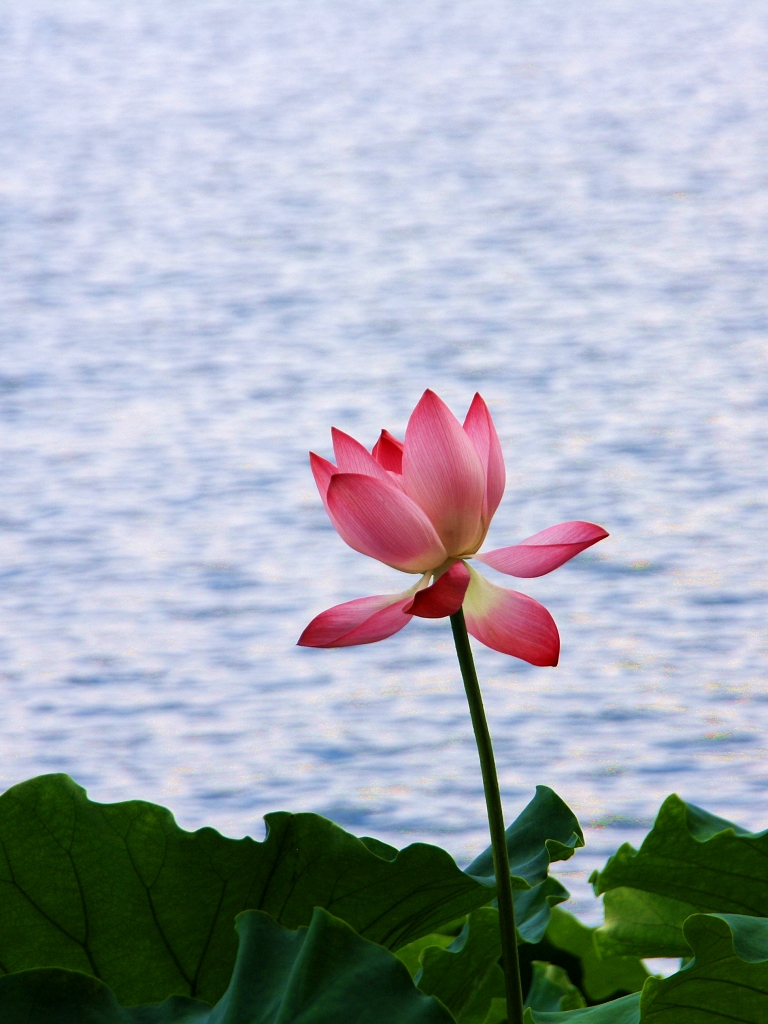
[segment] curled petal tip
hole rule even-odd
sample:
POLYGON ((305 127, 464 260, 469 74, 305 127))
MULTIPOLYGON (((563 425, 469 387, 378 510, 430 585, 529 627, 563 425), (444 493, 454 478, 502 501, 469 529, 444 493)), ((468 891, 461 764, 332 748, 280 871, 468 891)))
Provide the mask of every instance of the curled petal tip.
POLYGON ((398 474, 402 474, 402 464, 404 443, 384 428, 372 451, 373 458, 386 470, 398 474))
POLYGON ((389 478, 385 468, 374 458, 360 442, 337 428, 332 428, 333 445, 339 472, 350 473, 356 473, 371 476, 389 483, 389 478))
POLYGON ((311 469, 322 500, 327 510, 327 494, 332 476, 338 471, 336 466, 312 451, 309 454, 311 469))

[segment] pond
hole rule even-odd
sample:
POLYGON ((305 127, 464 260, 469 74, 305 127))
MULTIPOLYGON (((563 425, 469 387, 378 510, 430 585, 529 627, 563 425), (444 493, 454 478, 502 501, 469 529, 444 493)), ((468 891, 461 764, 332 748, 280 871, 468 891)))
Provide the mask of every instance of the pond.
POLYGON ((611 538, 546 578, 510 583, 545 603, 561 627, 561 665, 539 670, 485 649, 477 651, 510 819, 541 783, 553 786, 586 825, 588 849, 559 870, 589 920, 600 916, 584 880, 624 840, 638 841, 669 791, 754 829, 767 826, 766 442, 768 10, 756 2, 510 3, 506 0, 266 0, 8 1, 1 47, 0 415, 3 443, 0 571, 3 786, 42 772, 68 772, 98 800, 147 799, 168 805, 187 829, 209 823, 230 835, 263 835, 263 812, 310 809, 391 843, 439 842, 464 863, 487 844, 478 764, 447 622, 421 620, 385 643, 337 651, 299 650, 294 642, 314 614, 344 599, 401 589, 404 577, 347 549, 329 525, 308 470, 307 449, 329 456, 331 424, 371 445, 383 425, 398 434, 426 386, 462 414, 478 389, 491 406, 507 457, 508 487, 488 542, 509 545, 557 522, 581 518, 605 525, 611 538))

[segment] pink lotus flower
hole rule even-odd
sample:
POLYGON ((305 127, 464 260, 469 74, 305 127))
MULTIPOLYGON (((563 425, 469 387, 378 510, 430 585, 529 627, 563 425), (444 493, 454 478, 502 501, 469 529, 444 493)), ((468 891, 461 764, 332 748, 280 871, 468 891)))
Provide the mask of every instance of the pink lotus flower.
POLYGON ((301 635, 298 645, 325 648, 373 643, 395 634, 415 616, 434 618, 452 615, 463 607, 467 630, 486 646, 538 666, 557 665, 560 642, 557 628, 548 610, 528 596, 492 584, 465 561, 472 557, 514 577, 531 578, 549 573, 609 534, 598 525, 577 521, 552 526, 516 545, 477 555, 504 492, 506 475, 500 443, 488 407, 477 393, 462 426, 438 396, 427 389, 414 410, 407 425, 404 443, 384 429, 371 453, 355 439, 333 427, 332 434, 337 466, 310 452, 311 467, 329 518, 343 540, 356 550, 406 573, 419 573, 419 581, 401 593, 361 598, 330 608, 313 619, 301 635))

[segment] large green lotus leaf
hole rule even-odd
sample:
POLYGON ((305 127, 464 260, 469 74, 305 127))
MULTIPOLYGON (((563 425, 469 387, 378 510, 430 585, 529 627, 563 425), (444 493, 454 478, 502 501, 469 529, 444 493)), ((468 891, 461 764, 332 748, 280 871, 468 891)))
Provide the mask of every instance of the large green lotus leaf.
POLYGON ((481 1024, 507 1024, 506 1001, 505 997, 492 999, 488 1013, 481 1024))
POLYGON ((405 965, 413 979, 421 970, 421 955, 427 948, 434 947, 445 949, 455 940, 455 936, 436 933, 431 933, 397 950, 395 954, 405 965))
MULTIPOLYGON (((537 786, 534 797, 506 832, 511 870, 533 885, 545 879, 550 862, 570 859, 577 848, 584 846, 583 834, 575 815, 553 790, 546 786, 537 786)), ((474 877, 493 877, 492 849, 488 847, 465 870, 474 877)))
POLYGON ((65 776, 47 776, 18 785, 0 796, 0 891, 3 909, 0 919, 0 962, 6 972, 51 965, 84 971, 101 978, 124 1004, 157 1001, 175 993, 216 1001, 226 988, 237 951, 233 918, 244 909, 263 909, 289 928, 309 924, 314 906, 323 906, 352 925, 362 936, 392 947, 493 899, 494 889, 462 872, 445 851, 418 843, 387 860, 370 851, 365 844, 322 817, 312 814, 268 814, 265 842, 227 839, 209 828, 190 834, 178 828, 168 810, 141 802, 101 805, 88 801, 84 791, 65 776))
POLYGON ((609 860, 601 872, 595 872, 591 878, 597 895, 622 886, 670 898, 700 911, 768 917, 768 831, 752 834, 737 826, 685 802, 673 794, 663 803, 653 827, 637 852, 627 843, 609 860))
MULTIPOLYGON (((53 774, 19 784, 0 796, 0 969, 10 972, 52 965, 99 976, 125 1005, 157 1001, 175 993, 216 1001, 226 987, 235 958, 234 917, 245 909, 262 909, 289 928, 309 924, 314 906, 322 906, 349 923, 359 934, 393 950, 493 900, 496 880, 481 871, 477 876, 461 871, 445 850, 417 843, 399 852, 372 840, 360 841, 318 814, 267 814, 268 835, 264 841, 227 839, 208 827, 191 834, 179 829, 168 810, 139 801, 101 806, 88 800, 84 791, 66 776, 53 774)), ((567 810, 549 790, 535 799, 509 831, 511 845, 519 840, 524 855, 513 857, 535 881, 551 856, 570 856, 562 824, 567 810), (536 846, 532 834, 539 836, 538 869, 536 846)), ((513 886, 526 889, 528 881, 513 877, 513 886)))
POLYGON ((584 1007, 585 1001, 579 989, 571 983, 567 973, 561 967, 547 963, 534 961, 532 983, 525 1001, 525 1007, 533 1010, 550 1011, 564 1011, 584 1007))
MULTIPOLYGON (((601 930, 588 927, 571 914, 560 908, 555 908, 545 937, 547 943, 556 949, 578 958, 582 975, 577 981, 589 1001, 600 1002, 615 995, 640 991, 650 974, 637 955, 616 955, 613 951, 611 959, 601 959, 595 947, 596 939, 601 930)), ((541 954, 552 955, 550 951, 543 949, 541 954)), ((601 947, 600 956, 604 955, 601 947)))
MULTIPOLYGON (((584 842, 582 831, 574 814, 552 789, 537 785, 534 798, 506 831, 507 843, 512 875, 525 879, 531 889, 518 889, 513 893, 519 937, 524 941, 534 943, 540 941, 549 923, 552 907, 568 899, 570 894, 558 880, 548 875, 549 866, 553 861, 569 859, 584 842)), ((465 869, 466 873, 490 885, 495 883, 492 850, 490 846, 465 869)), ((441 941, 429 942, 422 938, 401 956, 415 975, 413 967, 426 945, 437 945, 444 948, 447 943, 441 941)), ((393 857, 398 851, 366 836, 361 840, 381 855, 393 857)))
MULTIPOLYGON (((514 892, 514 897, 517 928, 523 940, 532 943, 540 941, 549 923, 551 908, 569 898, 569 893, 558 880, 548 875, 550 863, 571 858, 577 848, 584 846, 583 834, 575 815, 553 790, 545 786, 537 786, 535 796, 506 832, 511 874, 524 878, 531 888, 514 892)), ((490 846, 464 870, 470 875, 490 882, 494 880, 492 852, 490 846)))
POLYGON ((174 996, 159 1005, 122 1008, 112 991, 99 980, 81 973, 49 967, 0 977, 0 1020, 5 1024, 300 1024, 452 1024, 452 1017, 438 1001, 418 993, 403 965, 387 950, 358 936, 347 924, 318 908, 309 927, 290 932, 261 911, 247 911, 236 920, 240 943, 231 983, 220 1002, 213 1008, 197 1000, 174 996))
POLYGON ((682 970, 667 978, 648 977, 642 992, 584 1010, 555 1014, 530 1011, 526 1017, 526 1024, 764 1024, 768 1018, 768 920, 744 915, 713 914, 709 915, 696 914, 689 917, 684 924, 684 935, 693 958, 682 970))
MULTIPOLYGON (((525 1010, 524 1024, 640 1024, 640 993, 634 993, 607 1003, 563 1012, 555 1012, 539 1011, 529 1008, 525 1010)), ((715 1024, 714 1020, 709 1024, 715 1024)))
POLYGON ((210 1024, 368 1024, 451 1024, 451 1016, 438 1001, 417 991, 405 967, 392 953, 356 934, 350 926, 321 908, 316 908, 309 929, 302 928, 292 932, 282 928, 263 912, 249 911, 239 916, 237 922, 240 944, 231 985, 212 1013, 210 1024))
POLYGON ((698 911, 697 907, 671 898, 626 887, 620 887, 605 892, 604 901, 605 924, 595 930, 595 943, 600 956, 605 958, 605 966, 609 967, 614 961, 608 958, 690 956, 690 950, 683 933, 683 924, 688 917, 698 911))
MULTIPOLYGON (((501 952, 498 913, 494 907, 485 907, 470 914, 461 933, 453 942, 420 940, 399 953, 412 969, 416 960, 422 969, 414 977, 421 990, 438 996, 461 1024, 488 1024, 498 1016, 503 1021, 504 980, 498 962, 501 952)), ((531 890, 514 892, 517 927, 520 937, 530 942, 538 942, 548 926, 553 905, 568 898, 567 890, 555 879, 547 875, 551 861, 569 859, 584 842, 578 821, 568 807, 549 787, 537 786, 535 797, 506 832, 511 870, 530 884, 531 890)), ((492 853, 489 847, 466 868, 467 873, 489 882, 494 879, 492 853)), ((535 990, 547 988, 543 979, 536 988, 537 974, 534 978, 535 990)))
POLYGON ((685 937, 694 954, 694 959, 676 974, 664 979, 651 978, 647 983, 641 998, 641 1024, 764 1024, 768 1019, 768 920, 739 915, 696 915, 688 918, 684 926, 685 937))
POLYGON ((504 997, 504 977, 498 962, 501 952, 498 912, 494 907, 483 907, 470 914, 460 934, 445 949, 436 944, 423 949, 420 955, 420 969, 414 980, 422 992, 437 996, 460 1024, 484 1024, 491 1007, 492 1000, 504 997))
MULTIPOLYGON (((486 1024, 495 1002, 504 1000, 504 978, 498 962, 501 952, 498 911, 491 907, 484 907, 470 914, 459 936, 452 941, 446 936, 433 935, 431 945, 426 938, 406 947, 408 957, 403 956, 405 950, 398 951, 398 956, 409 962, 417 984, 423 992, 436 995, 449 1009, 460 1024, 486 1024), (419 971, 414 970, 413 955, 418 951, 419 971)), ((526 1004, 535 1009, 568 1009, 584 1005, 582 995, 560 967, 546 963, 534 963, 531 982, 526 1004)), ((564 912, 555 910, 551 927, 564 915, 586 934, 592 959, 598 964, 591 942, 591 931, 564 912)), ((636 959, 630 963, 641 980, 635 987, 639 989, 648 974, 636 959)), ((621 984, 609 985, 608 995, 621 988, 621 984)), ((566 937, 567 928, 560 924, 559 933, 566 937)), ((499 1019, 503 1020, 506 1015, 502 1012, 499 1019)), ((612 976, 621 974, 614 969, 612 976)))
POLYGON ((56 968, 42 968, 10 974, 0 978, 0 1020, 5 1024, 211 1024, 211 1006, 194 999, 174 996, 159 1005, 126 1009, 121 1007, 110 989, 97 979, 83 973, 56 968))
POLYGON ((550 921, 551 913, 553 908, 569 899, 570 893, 556 878, 549 876, 529 890, 513 892, 517 929, 520 939, 528 943, 538 943, 545 934, 550 921))

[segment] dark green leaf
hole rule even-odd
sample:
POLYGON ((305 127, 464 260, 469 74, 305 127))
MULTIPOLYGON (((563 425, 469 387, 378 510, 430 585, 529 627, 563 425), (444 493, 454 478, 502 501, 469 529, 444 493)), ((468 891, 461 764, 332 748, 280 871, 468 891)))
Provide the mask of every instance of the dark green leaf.
POLYGON ((414 979, 422 992, 436 995, 449 1010, 460 1024, 484 1024, 493 999, 504 997, 504 978, 498 963, 501 951, 498 911, 491 907, 483 907, 471 913, 459 936, 444 949, 434 945, 424 949, 420 957, 421 969, 414 979))
POLYGON ((229 1024, 279 1024, 297 1021, 308 1024, 451 1024, 451 1016, 437 1001, 418 992, 403 964, 387 950, 358 936, 349 925, 319 908, 314 911, 310 927, 291 932, 282 928, 264 913, 251 911, 239 916, 237 923, 240 946, 231 985, 212 1018, 229 1024))
MULTIPOLYGON (((552 861, 566 860, 573 856, 575 849, 584 846, 583 834, 574 814, 552 789, 546 786, 537 786, 535 795, 506 832, 511 871, 533 885, 542 881, 546 876, 549 865, 552 861)), ((489 846, 465 869, 467 873, 475 877, 493 878, 492 850, 489 846)))
POLYGON ((691 955, 683 933, 683 924, 687 917, 697 912, 697 907, 664 896, 625 887, 619 887, 605 892, 604 901, 605 924, 595 931, 595 942, 600 955, 606 959, 606 966, 614 961, 606 958, 632 956, 639 957, 679 957, 691 955))
POLYGON ((430 947, 436 947, 441 950, 451 945, 456 936, 435 933, 431 933, 397 950, 395 954, 405 965, 413 979, 421 970, 421 956, 423 951, 430 947))
POLYGON ((581 970, 581 977, 578 982, 588 999, 595 1002, 607 999, 618 993, 630 993, 640 991, 649 973, 637 956, 613 955, 611 959, 600 959, 595 948, 595 936, 601 931, 584 925, 571 914, 559 908, 552 910, 552 918, 546 934, 546 939, 552 946, 578 958, 581 970))
MULTIPOLYGON (((449 944, 445 936, 432 936, 432 944, 426 939, 407 947, 411 969, 417 957, 421 967, 421 972, 414 972, 416 983, 423 992, 436 995, 449 1009, 460 1024, 485 1024, 496 1003, 500 1021, 504 1019, 504 978, 498 962, 501 952, 498 912, 495 908, 486 907, 472 912, 458 937, 449 944)), ((584 1005, 580 992, 568 979, 567 974, 558 967, 547 964, 534 964, 532 982, 527 1004, 537 1009, 557 1008, 562 1000, 561 1010, 584 1005)), ((571 918, 589 937, 591 958, 597 963, 597 958, 592 948, 590 931, 571 918)), ((648 973, 640 967, 642 980, 648 973)), ((638 961, 631 961, 637 971, 638 961)), ((610 994, 619 986, 608 989, 610 994)))
POLYGON ((360 837, 360 840, 368 850, 380 857, 388 861, 394 861, 399 853, 397 849, 381 841, 371 837, 360 837))
POLYGON ((112 992, 102 982, 81 973, 52 968, 27 971, 0 978, 0 1020, 5 1024, 298 1024, 428 1024, 452 1024, 450 1015, 436 1000, 418 993, 402 964, 388 951, 359 937, 348 925, 318 908, 308 929, 287 931, 262 912, 248 911, 236 921, 240 942, 234 973, 225 995, 215 1008, 185 997, 174 997, 157 1006, 122 1008, 112 992))
POLYGON ((51 965, 100 976, 126 1005, 159 1000, 174 993, 216 1001, 225 989, 235 958, 234 916, 244 909, 264 909, 289 928, 309 923, 314 906, 323 906, 351 924, 361 935, 394 948, 492 900, 494 889, 462 872, 445 850, 414 843, 390 861, 369 850, 364 843, 317 814, 269 814, 266 841, 228 839, 207 828, 191 834, 180 830, 167 810, 144 802, 96 805, 67 776, 46 776, 15 786, 0 797, 0 970, 7 972, 51 965))
POLYGON ((689 952, 682 931, 683 922, 690 914, 698 912, 719 912, 768 917, 768 873, 765 868, 768 851, 768 832, 752 834, 672 795, 663 804, 653 827, 638 852, 626 843, 592 879, 596 893, 607 892, 605 903, 606 925, 597 932, 596 940, 602 955, 633 954, 647 957, 684 955, 689 952))
POLYGON ((535 1011, 529 1008, 525 1011, 524 1024, 640 1024, 640 993, 634 993, 613 1001, 594 1006, 562 1012, 535 1011))
POLYGON ((514 892, 513 895, 518 935, 527 943, 537 943, 545 933, 549 923, 552 910, 556 905, 566 901, 570 895, 568 891, 556 878, 549 876, 530 890, 514 892))
MULTIPOLYGON (((506 831, 511 873, 528 881, 531 890, 514 892, 516 918, 518 930, 525 941, 535 943, 543 936, 549 921, 551 907, 568 899, 568 891, 555 879, 548 875, 549 863, 571 858, 576 849, 584 846, 583 834, 574 814, 552 789, 537 785, 535 797, 506 831)), ((465 869, 468 875, 490 881, 494 879, 492 852, 490 846, 465 869)))
POLYGON ((532 983, 525 1001, 526 1008, 544 1011, 562 1011, 580 1008, 586 1005, 583 996, 577 987, 572 984, 566 972, 560 967, 546 963, 534 961, 532 983))
MULTIPOLYGON (((361 841, 317 814, 267 814, 268 835, 264 841, 227 839, 207 827, 192 834, 179 829, 168 810, 142 802, 102 805, 90 802, 82 789, 61 775, 36 778, 12 788, 0 797, 0 968, 4 973, 52 965, 99 976, 125 1005, 155 1001, 175 993, 216 1001, 227 984, 236 953, 233 925, 235 915, 246 909, 263 909, 291 929, 309 923, 314 906, 324 907, 375 942, 394 950, 491 901, 495 894, 494 877, 476 877, 461 871, 445 850, 417 843, 400 852, 374 840, 361 841)), ((574 833, 569 840, 561 826, 568 809, 549 790, 533 801, 509 832, 522 844, 523 856, 515 856, 533 879, 541 878, 550 854, 544 837, 554 836, 554 854, 565 857, 579 839, 574 833)), ((526 912, 541 916, 542 907, 533 902, 526 912)), ((512 883, 523 890, 529 883, 517 877, 512 883)))
POLYGON ((196 1000, 174 996, 157 1006, 122 1009, 110 989, 92 976, 56 968, 43 968, 13 974, 0 978, 0 1018, 4 1024, 214 1024, 210 1020, 210 1006, 196 1000))
POLYGON ((684 926, 685 937, 695 957, 683 970, 665 979, 650 979, 643 992, 641 1002, 642 1024, 725 1024, 764 1024, 768 1018, 768 920, 738 915, 697 915, 688 918, 684 926))
POLYGON ((486 1016, 483 1020, 482 1024, 507 1024, 506 1001, 506 997, 492 998, 490 1007, 486 1016))
POLYGON ((673 794, 663 804, 652 830, 645 839, 639 851, 626 844, 608 861, 604 869, 591 877, 597 894, 623 886, 668 897, 706 912, 719 912, 768 917, 768 831, 752 834, 683 801, 673 794))

